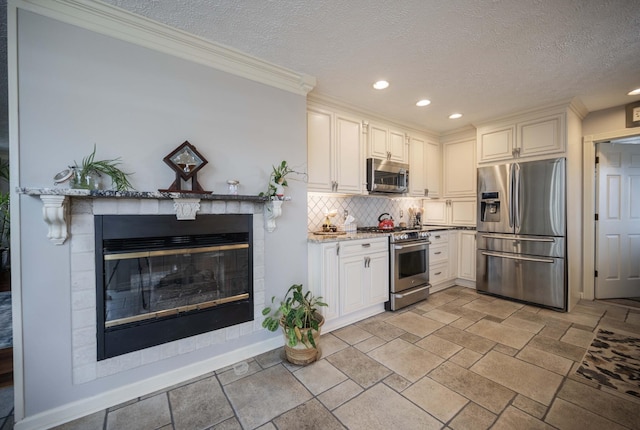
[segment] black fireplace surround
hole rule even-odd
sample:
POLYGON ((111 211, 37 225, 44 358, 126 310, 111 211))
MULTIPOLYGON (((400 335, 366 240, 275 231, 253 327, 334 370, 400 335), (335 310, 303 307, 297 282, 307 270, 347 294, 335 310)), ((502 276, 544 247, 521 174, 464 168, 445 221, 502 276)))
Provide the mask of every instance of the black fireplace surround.
POLYGON ((95 247, 97 314, 97 357, 101 360, 253 320, 253 216, 249 214, 203 214, 192 220, 177 220, 175 215, 95 215, 95 247))

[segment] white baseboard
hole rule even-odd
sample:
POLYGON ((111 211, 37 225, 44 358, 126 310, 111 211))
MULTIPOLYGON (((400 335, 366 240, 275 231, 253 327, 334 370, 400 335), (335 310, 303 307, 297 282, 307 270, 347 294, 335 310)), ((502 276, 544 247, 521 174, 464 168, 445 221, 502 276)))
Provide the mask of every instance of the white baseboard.
POLYGON ((384 304, 378 304, 349 314, 329 321, 326 321, 322 328, 322 333, 328 333, 351 324, 381 313, 385 311, 384 304))
POLYGON ((274 349, 283 346, 284 340, 282 336, 275 337, 243 348, 219 355, 197 363, 132 384, 115 389, 104 393, 31 416, 15 423, 14 430, 33 430, 54 427, 94 413, 122 403, 157 391, 161 391, 175 385, 228 366, 274 349))

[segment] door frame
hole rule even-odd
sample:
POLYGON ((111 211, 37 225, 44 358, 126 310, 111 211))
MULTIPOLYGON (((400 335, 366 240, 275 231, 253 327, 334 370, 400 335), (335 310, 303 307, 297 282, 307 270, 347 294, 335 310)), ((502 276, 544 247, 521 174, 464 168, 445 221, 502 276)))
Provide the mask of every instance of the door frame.
POLYGON ((595 284, 596 230, 594 215, 597 209, 596 189, 598 182, 596 176, 596 166, 595 161, 597 144, 611 140, 621 138, 640 136, 640 129, 636 128, 631 128, 584 136, 583 141, 583 224, 583 253, 582 257, 583 263, 583 285, 582 298, 588 300, 594 300, 595 296, 595 284))

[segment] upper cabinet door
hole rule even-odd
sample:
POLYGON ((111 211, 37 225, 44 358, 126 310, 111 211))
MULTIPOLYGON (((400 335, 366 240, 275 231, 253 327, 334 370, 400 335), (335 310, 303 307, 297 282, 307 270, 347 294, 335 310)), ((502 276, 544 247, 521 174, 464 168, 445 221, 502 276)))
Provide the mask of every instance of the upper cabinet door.
POLYGON ((397 162, 408 163, 408 146, 405 132, 401 130, 393 129, 384 124, 369 123, 369 145, 368 156, 375 158, 384 159, 397 162))
POLYGON ((565 128, 565 113, 545 117, 517 124, 518 130, 519 156, 522 157, 546 154, 560 153, 565 151, 565 139, 563 139, 563 135, 565 128))
MULTIPOLYGON (((436 198, 440 197, 441 193, 441 176, 442 166, 441 147, 440 143, 427 140, 425 143, 425 181, 426 195, 427 197, 436 198)), ((411 176, 409 179, 411 185, 411 176)))
POLYGON ((388 146, 389 156, 389 160, 404 163, 408 163, 408 148, 406 134, 402 131, 390 129, 389 132, 389 142, 388 146))
POLYGON ((371 123, 369 127, 369 157, 384 159, 387 159, 388 155, 387 145, 388 137, 388 132, 387 128, 376 124, 371 123))
POLYGON ((469 196, 476 197, 476 167, 475 154, 476 144, 475 140, 467 140, 469 141, 453 142, 443 144, 444 185, 444 197, 469 196))
POLYGON ((409 146, 409 194, 412 196, 422 197, 426 196, 425 175, 426 174, 425 167, 425 141, 419 137, 411 136, 409 146))
POLYGON ((480 162, 508 159, 512 157, 514 148, 515 126, 511 125, 502 127, 478 130, 478 155, 480 162))
POLYGON ((365 179, 364 166, 364 161, 362 147, 362 124, 360 120, 355 118, 351 118, 337 113, 335 117, 336 123, 336 162, 335 175, 336 191, 344 193, 355 193, 357 194, 362 192, 365 179))
POLYGON ((322 110, 309 108, 307 112, 307 137, 308 189, 312 191, 333 191, 334 183, 332 170, 334 162, 334 142, 332 136, 332 113, 322 110))

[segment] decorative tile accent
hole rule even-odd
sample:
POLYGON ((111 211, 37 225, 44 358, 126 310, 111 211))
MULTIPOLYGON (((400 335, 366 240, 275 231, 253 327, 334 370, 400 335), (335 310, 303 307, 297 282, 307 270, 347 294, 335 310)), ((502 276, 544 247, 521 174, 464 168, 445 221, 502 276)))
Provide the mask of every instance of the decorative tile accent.
POLYGON ((308 231, 318 231, 323 223, 326 213, 332 210, 337 210, 337 216, 331 220, 338 226, 343 224, 345 211, 355 218, 355 223, 360 227, 378 225, 378 217, 383 213, 390 213, 397 225, 401 222, 409 223, 409 208, 422 208, 422 200, 408 197, 398 197, 392 198, 385 196, 336 196, 314 193, 308 193, 308 231))

